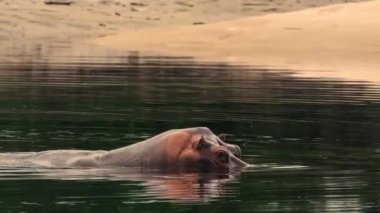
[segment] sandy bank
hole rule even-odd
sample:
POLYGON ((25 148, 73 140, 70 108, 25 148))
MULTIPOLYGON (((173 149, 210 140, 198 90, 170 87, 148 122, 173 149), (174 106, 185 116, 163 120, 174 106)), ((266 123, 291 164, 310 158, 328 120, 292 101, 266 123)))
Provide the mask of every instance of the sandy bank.
POLYGON ((380 0, 375 1, 334 5, 318 8, 309 9, 301 11, 252 17, 203 25, 164 27, 125 32, 95 40, 94 43, 120 49, 159 53, 164 54, 193 56, 203 58, 233 61, 268 67, 276 67, 307 70, 302 75, 317 77, 333 77, 380 82, 380 0))
MULTIPOLYGON (((190 26, 194 24, 212 23, 265 14, 285 12, 337 3, 346 2, 347 0, 246 0, 239 1, 223 0, 69 0, 74 3, 67 5, 45 4, 43 0, 0 0, 0 62, 4 55, 43 55, 48 56, 58 49, 64 48, 73 42, 77 44, 96 37, 118 33, 123 30, 138 30, 158 27, 179 26, 190 26)), ((353 1, 367 1, 365 0, 349 0, 353 1)))

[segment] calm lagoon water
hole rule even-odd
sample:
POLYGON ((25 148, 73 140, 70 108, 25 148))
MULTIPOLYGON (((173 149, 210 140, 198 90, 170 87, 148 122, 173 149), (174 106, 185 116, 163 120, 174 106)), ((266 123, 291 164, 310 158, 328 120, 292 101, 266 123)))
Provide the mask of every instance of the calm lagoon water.
POLYGON ((334 212, 380 212, 380 85, 367 82, 346 81, 335 79, 301 78, 295 76, 291 70, 268 70, 260 68, 204 61, 195 61, 191 58, 145 57, 134 52, 125 55, 107 56, 36 57, 24 55, 2 61, 0 68, 0 152, 33 151, 52 149, 111 149, 131 144, 169 129, 197 126, 207 126, 216 133, 227 133, 232 135, 229 142, 240 145, 243 152, 242 159, 256 166, 226 175, 208 174, 174 174, 142 173, 128 169, 92 169, 0 168, 0 212, 114 212, 334 212))

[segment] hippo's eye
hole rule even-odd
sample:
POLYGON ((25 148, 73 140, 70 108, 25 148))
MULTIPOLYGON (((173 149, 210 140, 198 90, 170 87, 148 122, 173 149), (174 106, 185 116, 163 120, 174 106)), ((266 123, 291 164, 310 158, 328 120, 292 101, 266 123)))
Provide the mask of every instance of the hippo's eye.
POLYGON ((220 150, 216 152, 216 157, 219 162, 224 163, 228 163, 229 159, 229 157, 227 153, 224 151, 220 150))

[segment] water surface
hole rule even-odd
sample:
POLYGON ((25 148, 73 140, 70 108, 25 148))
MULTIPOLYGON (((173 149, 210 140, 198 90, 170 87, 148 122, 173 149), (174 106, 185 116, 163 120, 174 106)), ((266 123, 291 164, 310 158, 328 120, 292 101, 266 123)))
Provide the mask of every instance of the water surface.
POLYGON ((0 66, 0 152, 37 151, 52 149, 111 149, 128 145, 172 128, 182 128, 196 126, 206 126, 216 133, 227 133, 232 135, 229 142, 240 145, 243 151, 242 159, 256 166, 226 175, 210 174, 173 174, 145 173, 129 169, 92 169, 0 168, 0 211, 24 212, 35 211, 85 211, 98 212, 121 211, 125 212, 138 211, 192 212, 197 211, 228 212, 234 211, 249 212, 378 212, 380 207, 380 146, 380 86, 369 82, 346 81, 339 79, 305 78, 296 77, 292 70, 275 70, 182 58, 141 56, 137 52, 122 55, 68 56, 32 56, 4 57, 0 66))

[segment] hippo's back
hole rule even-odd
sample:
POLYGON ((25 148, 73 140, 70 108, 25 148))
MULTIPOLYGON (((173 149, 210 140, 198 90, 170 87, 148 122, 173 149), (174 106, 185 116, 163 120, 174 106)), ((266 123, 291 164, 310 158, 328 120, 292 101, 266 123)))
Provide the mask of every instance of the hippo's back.
POLYGON ((4 153, 0 153, 0 166, 14 166, 21 167, 25 166, 30 167, 30 166, 45 167, 65 167, 70 166, 71 163, 80 159, 98 155, 105 153, 107 151, 98 151, 76 150, 50 150, 52 151, 32 152, 24 152, 4 153))

